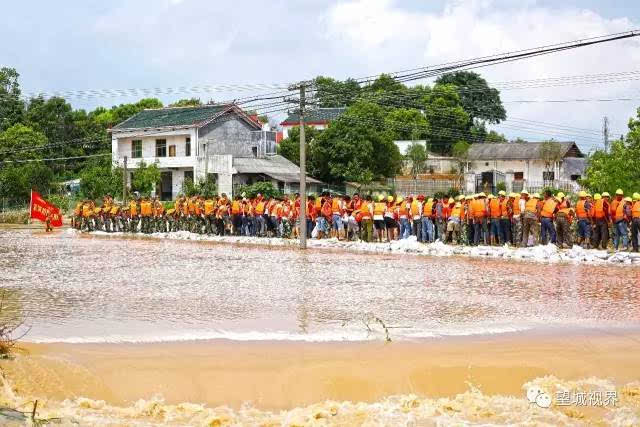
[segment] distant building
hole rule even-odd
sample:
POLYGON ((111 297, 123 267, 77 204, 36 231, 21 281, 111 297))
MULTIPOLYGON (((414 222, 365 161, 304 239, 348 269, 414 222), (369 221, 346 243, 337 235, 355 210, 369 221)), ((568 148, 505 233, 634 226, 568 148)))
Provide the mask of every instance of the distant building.
MULTIPOLYGON (((264 130, 256 116, 250 116, 235 104, 216 104, 194 107, 165 108, 145 110, 112 128, 112 155, 114 164, 122 166, 126 156, 128 169, 136 169, 143 160, 147 164, 157 164, 161 171, 161 183, 154 193, 166 200, 174 199, 181 191, 185 179, 201 181, 207 178, 216 181, 220 193, 232 194, 239 186, 260 181, 270 181, 282 191, 295 191, 299 177, 299 167, 276 153, 276 133, 264 130)), ((311 190, 319 181, 309 178, 311 190)))
MULTIPOLYGON (((340 107, 338 108, 319 108, 308 111, 305 115, 305 125, 318 129, 326 129, 329 123, 343 114, 346 109, 345 107, 340 107)), ((300 122, 300 117, 298 113, 291 113, 280 125, 282 128, 283 138, 287 138, 289 130, 294 127, 299 126, 300 122)))
MULTIPOLYGON (((395 140, 394 143, 398 148, 400 153, 403 157, 407 154, 409 147, 413 144, 418 144, 424 146, 427 153, 427 158, 423 173, 436 174, 447 174, 455 170, 459 169, 460 164, 458 160, 453 157, 431 152, 427 150, 427 140, 395 140)), ((406 176, 411 174, 412 165, 410 161, 405 161, 403 164, 403 169, 402 173, 406 176)))

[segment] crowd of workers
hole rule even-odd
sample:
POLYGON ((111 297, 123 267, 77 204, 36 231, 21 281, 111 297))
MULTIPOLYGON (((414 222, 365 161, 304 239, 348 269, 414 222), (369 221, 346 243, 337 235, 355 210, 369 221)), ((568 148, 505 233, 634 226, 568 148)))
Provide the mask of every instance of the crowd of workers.
MULTIPOLYGON (((483 193, 450 197, 427 198, 422 195, 405 197, 399 196, 332 196, 327 193, 308 197, 305 227, 308 238, 337 238, 341 240, 388 241, 416 236, 418 241, 428 243, 438 239, 447 243, 470 245, 508 245, 524 247, 551 242, 563 247, 571 247, 574 241, 585 248, 608 248, 610 236, 615 250, 630 250, 629 242, 637 253, 640 228, 640 193, 627 198, 619 188, 612 198, 608 192, 591 195, 581 190, 574 207, 563 193, 529 194, 526 190, 518 194, 500 191, 497 196, 483 193)), ((299 237, 300 196, 264 197, 259 194, 253 199, 241 195, 231 199, 224 194, 218 197, 179 197, 169 210, 156 198, 135 198, 124 206, 117 205, 111 196, 104 197, 102 206, 98 207, 92 200, 78 203, 74 210, 73 225, 78 229, 93 231, 145 233, 186 231, 204 234, 293 238, 299 237)))

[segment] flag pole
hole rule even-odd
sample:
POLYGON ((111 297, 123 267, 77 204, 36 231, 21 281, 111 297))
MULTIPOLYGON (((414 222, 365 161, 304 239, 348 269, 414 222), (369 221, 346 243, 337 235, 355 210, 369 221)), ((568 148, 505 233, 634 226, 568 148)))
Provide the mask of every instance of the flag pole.
POLYGON ((32 212, 33 194, 33 189, 31 189, 30 196, 29 213, 29 222, 27 223, 31 224, 32 222, 32 217, 31 219, 32 212))

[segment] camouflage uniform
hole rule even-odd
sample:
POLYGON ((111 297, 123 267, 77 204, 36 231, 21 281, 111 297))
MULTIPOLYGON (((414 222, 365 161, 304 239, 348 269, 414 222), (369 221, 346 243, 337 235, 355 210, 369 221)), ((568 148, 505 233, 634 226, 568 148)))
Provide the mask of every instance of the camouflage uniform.
POLYGON ((570 247, 572 246, 571 237, 571 232, 570 228, 569 219, 566 215, 558 214, 556 221, 556 240, 558 248, 562 248, 565 243, 570 247))

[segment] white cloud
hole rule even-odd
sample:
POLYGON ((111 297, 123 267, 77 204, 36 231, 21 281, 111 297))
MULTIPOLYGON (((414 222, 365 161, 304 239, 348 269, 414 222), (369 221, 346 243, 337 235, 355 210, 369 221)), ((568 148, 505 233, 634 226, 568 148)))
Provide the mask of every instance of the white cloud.
MULTIPOLYGON (((463 1, 449 1, 442 11, 435 13, 410 11, 401 7, 402 3, 390 0, 354 0, 334 5, 327 13, 324 20, 327 39, 347 50, 345 54, 352 55, 360 61, 369 73, 398 70, 493 54, 634 29, 640 25, 627 19, 608 19, 591 10, 571 8, 552 8, 537 6, 535 2, 520 3, 516 6, 489 0, 463 1)), ((476 70, 490 81, 506 81, 636 70, 640 69, 640 40, 632 39, 476 70)), ((624 130, 629 117, 639 103, 523 104, 506 104, 509 116, 561 123, 599 130, 603 115, 609 115, 614 130, 624 130)), ((637 81, 613 84, 527 90, 502 91, 502 99, 550 99, 640 97, 637 81)), ((545 131, 539 130, 539 138, 554 136, 545 131)), ((523 131, 505 129, 506 133, 513 135, 523 131)), ((569 135, 555 135, 557 139, 571 139, 569 135)))

